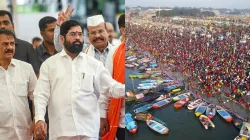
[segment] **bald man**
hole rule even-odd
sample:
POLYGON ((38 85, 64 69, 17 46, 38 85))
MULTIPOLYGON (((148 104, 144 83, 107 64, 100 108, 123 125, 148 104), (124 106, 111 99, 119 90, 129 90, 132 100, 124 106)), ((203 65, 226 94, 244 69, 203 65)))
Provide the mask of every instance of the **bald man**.
POLYGON ((115 38, 115 34, 113 25, 111 24, 113 23, 107 22, 106 23, 106 29, 109 35, 108 38, 109 36, 109 40, 110 44, 113 44, 111 45, 116 46, 120 44, 122 42, 120 40, 115 38))

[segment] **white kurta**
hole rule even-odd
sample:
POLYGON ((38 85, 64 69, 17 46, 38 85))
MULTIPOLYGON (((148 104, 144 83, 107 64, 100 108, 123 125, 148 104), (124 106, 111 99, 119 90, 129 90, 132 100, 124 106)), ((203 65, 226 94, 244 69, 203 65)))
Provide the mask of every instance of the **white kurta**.
POLYGON ((30 139, 29 130, 31 122, 31 116, 29 108, 27 96, 29 96, 33 101, 33 91, 35 87, 37 80, 35 74, 31 65, 25 62, 20 61, 13 58, 7 70, 0 66, 0 95, 1 93, 0 100, 0 140, 5 140, 9 139, 14 140, 26 140, 30 139))
POLYGON ((95 138, 99 138, 100 119, 99 108, 97 100, 100 94, 102 94, 108 98, 111 96, 117 98, 125 97, 125 86, 112 79, 109 73, 102 63, 95 59, 81 52, 73 61, 70 56, 68 56, 64 50, 63 51, 47 59, 42 65, 40 71, 40 76, 34 93, 35 111, 35 121, 44 120, 47 104, 50 123, 49 128, 50 139, 54 139, 61 136, 74 136, 81 135, 95 138))
MULTIPOLYGON (((113 73, 113 58, 115 50, 120 46, 114 46, 109 43, 108 44, 109 52, 107 56, 105 64, 105 68, 109 71, 112 76, 113 73)), ((107 112, 109 105, 109 100, 104 97, 105 96, 100 96, 99 102, 100 110, 100 114, 102 118, 106 118, 107 116, 107 112)), ((125 102, 123 102, 121 107, 120 114, 119 127, 124 128, 125 128, 125 118, 124 120, 125 112, 125 102)), ((95 54, 94 47, 95 46, 91 45, 86 50, 87 55, 91 56, 95 58, 95 54)))

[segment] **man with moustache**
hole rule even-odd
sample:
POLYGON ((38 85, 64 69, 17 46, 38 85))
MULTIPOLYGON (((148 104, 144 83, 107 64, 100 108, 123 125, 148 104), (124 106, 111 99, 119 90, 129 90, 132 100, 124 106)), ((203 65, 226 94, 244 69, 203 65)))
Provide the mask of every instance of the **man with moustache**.
POLYGON ((31 65, 27 63, 13 58, 15 51, 15 37, 14 33, 9 30, 5 29, 0 29, 0 94, 1 92, 0 101, 0 117, 1 115, 0 122, 0 140, 6 139, 17 140, 31 140, 32 137, 30 137, 32 131, 29 126, 30 126, 32 122, 29 107, 27 95, 33 101, 33 91, 35 87, 37 80, 36 76, 31 65))
MULTIPOLYGON (((87 19, 88 38, 90 43, 91 43, 89 47, 85 49, 84 48, 86 54, 95 58, 103 63, 105 67, 110 73, 112 76, 113 72, 113 57, 114 53, 118 46, 114 46, 109 43, 108 39, 108 35, 104 19, 102 15, 94 15, 96 16, 92 16, 87 19)), ((101 95, 99 100, 101 121, 100 132, 100 137, 104 136, 105 132, 109 132, 109 124, 107 118, 107 112, 109 104, 109 100, 104 98, 106 97, 101 95)), ((70 17, 74 10, 75 9, 69 10, 70 6, 69 4, 65 12, 60 12, 58 16, 57 23, 57 25, 59 26, 64 22, 70 17)), ((59 33, 59 27, 58 27, 56 27, 54 35, 54 41, 56 49, 58 52, 62 50, 62 45, 60 44, 58 31, 59 33)), ((124 129, 125 127, 125 122, 124 118, 125 112, 125 106, 122 105, 120 112, 119 126, 120 130, 124 129)))
MULTIPOLYGON (((39 63, 36 54, 32 45, 26 41, 16 38, 15 39, 15 51, 14 58, 28 63, 31 64, 37 76, 38 76, 39 72, 39 68, 38 65, 39 63)), ((0 10, 0 29, 7 29, 13 32, 14 34, 14 25, 13 21, 12 16, 9 12, 4 10, 0 10)))
POLYGON ((50 123, 50 139, 63 140, 77 139, 86 140, 97 140, 99 136, 100 120, 99 108, 98 103, 98 99, 101 94, 107 98, 110 96, 116 98, 124 97, 125 93, 125 86, 112 79, 109 72, 105 68, 102 63, 91 57, 81 52, 83 48, 83 31, 79 23, 74 20, 70 20, 63 23, 60 28, 60 40, 64 45, 64 49, 59 53, 47 59, 42 65, 40 71, 40 75, 34 94, 36 131, 36 137, 40 139, 45 139, 47 131, 44 117, 47 104, 50 123))

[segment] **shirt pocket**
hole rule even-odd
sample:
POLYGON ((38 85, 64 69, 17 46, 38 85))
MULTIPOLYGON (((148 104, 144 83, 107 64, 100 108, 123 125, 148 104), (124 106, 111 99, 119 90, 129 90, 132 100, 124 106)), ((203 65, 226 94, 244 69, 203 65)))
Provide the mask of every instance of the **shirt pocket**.
POLYGON ((83 91, 89 92, 93 92, 94 90, 93 89, 93 85, 94 75, 83 73, 78 74, 80 75, 80 89, 83 91))
POLYGON ((28 86, 27 82, 23 82, 19 81, 17 82, 16 83, 16 95, 20 97, 27 97, 28 93, 28 86))

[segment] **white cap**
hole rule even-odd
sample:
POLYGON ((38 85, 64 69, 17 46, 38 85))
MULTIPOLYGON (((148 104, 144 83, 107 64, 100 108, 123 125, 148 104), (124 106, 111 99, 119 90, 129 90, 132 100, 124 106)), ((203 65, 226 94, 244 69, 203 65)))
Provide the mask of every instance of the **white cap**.
POLYGON ((87 26, 96 26, 100 24, 100 23, 104 23, 105 22, 103 16, 101 15, 96 15, 94 16, 88 17, 87 20, 87 26))

